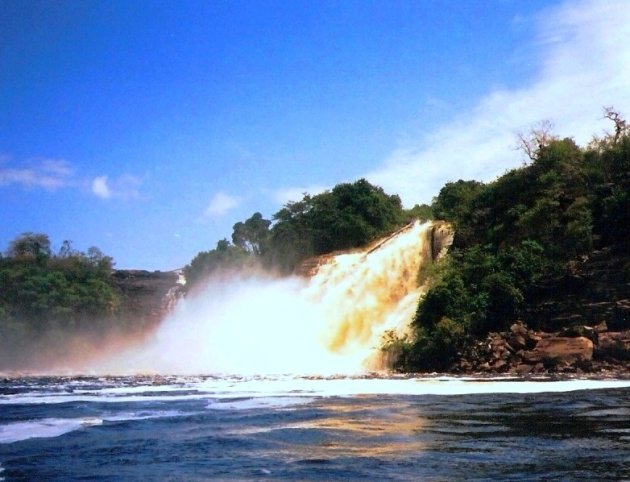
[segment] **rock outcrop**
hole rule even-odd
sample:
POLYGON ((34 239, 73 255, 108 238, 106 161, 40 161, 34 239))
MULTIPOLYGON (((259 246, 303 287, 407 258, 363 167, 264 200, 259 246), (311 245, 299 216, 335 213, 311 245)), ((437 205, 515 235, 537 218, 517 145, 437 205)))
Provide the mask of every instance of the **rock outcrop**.
POLYGON ((463 356, 453 371, 466 372, 505 373, 522 375, 531 373, 596 372, 615 369, 627 370, 630 366, 630 330, 619 332, 606 331, 606 326, 584 326, 580 329, 565 330, 561 332, 546 332, 530 330, 522 323, 515 323, 504 333, 490 333, 484 341, 479 343, 463 356))
POLYGON ((595 353, 595 357, 602 359, 612 359, 617 360, 630 361, 630 330, 620 332, 609 332, 601 333, 598 338, 598 342, 595 353))
POLYGON ((183 296, 183 288, 181 284, 181 274, 177 271, 162 272, 158 271, 151 272, 143 270, 116 270, 112 276, 116 287, 121 297, 121 316, 129 321, 127 322, 140 329, 146 327, 156 325, 168 312, 173 306, 173 300, 183 296))
POLYGON ((609 330, 622 331, 630 329, 630 268, 627 251, 620 248, 608 247, 591 252, 588 256, 570 263, 565 274, 558 278, 542 280, 534 289, 523 316, 523 321, 530 326, 547 331, 558 331, 567 327, 587 325, 594 326, 605 322, 609 330))
POLYGON ((587 338, 583 337, 569 338, 571 337, 550 336, 541 339, 536 345, 533 350, 522 352, 520 355, 523 361, 531 365, 542 362, 545 364, 553 366, 566 366, 574 364, 578 362, 588 362, 592 360, 593 354, 593 342, 587 338))
POLYGON ((431 251, 432 259, 436 261, 444 257, 453 243, 454 237, 454 231, 452 227, 449 223, 442 221, 435 221, 431 233, 431 251))
MULTIPOLYGON (((375 241, 366 247, 339 251, 334 252, 308 258, 299 263, 295 270, 295 274, 299 276, 308 277, 314 276, 322 265, 326 264, 333 258, 341 254, 345 254, 357 252, 364 252, 368 254, 378 249, 387 242, 406 230, 410 229, 415 223, 411 223, 389 235, 375 241)), ((454 236, 454 232, 452 226, 448 223, 444 221, 434 221, 428 231, 423 256, 430 257, 432 261, 436 261, 445 256, 453 242, 454 236)))

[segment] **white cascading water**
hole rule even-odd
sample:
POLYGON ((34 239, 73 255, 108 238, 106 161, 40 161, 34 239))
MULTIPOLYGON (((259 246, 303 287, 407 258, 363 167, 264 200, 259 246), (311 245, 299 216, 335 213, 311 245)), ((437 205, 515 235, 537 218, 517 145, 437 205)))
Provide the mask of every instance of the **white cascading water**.
POLYGON ((241 275, 226 279, 211 279, 203 290, 195 296, 180 301, 153 336, 140 347, 121 353, 92 367, 91 371, 103 373, 204 374, 240 375, 289 373, 307 375, 353 374, 380 368, 374 364, 383 333, 387 330, 404 331, 411 320, 423 289, 418 283, 418 275, 424 264, 432 261, 431 234, 434 225, 415 223, 365 249, 322 258, 315 274, 310 277, 292 277, 280 279, 241 275))

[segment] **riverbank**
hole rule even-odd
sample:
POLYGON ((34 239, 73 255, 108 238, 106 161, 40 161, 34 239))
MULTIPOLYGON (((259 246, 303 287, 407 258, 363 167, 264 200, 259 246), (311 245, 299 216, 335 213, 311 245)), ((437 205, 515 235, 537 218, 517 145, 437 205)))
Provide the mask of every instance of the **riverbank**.
POLYGON ((630 377, 630 330, 620 331, 610 331, 604 322, 594 327, 585 325, 554 332, 537 331, 530 329, 522 323, 515 323, 506 332, 492 332, 483 340, 478 342, 463 353, 459 361, 449 371, 456 374, 478 374, 491 376, 508 374, 521 376, 536 375, 574 374, 580 376, 585 375, 608 378, 621 376, 630 377))

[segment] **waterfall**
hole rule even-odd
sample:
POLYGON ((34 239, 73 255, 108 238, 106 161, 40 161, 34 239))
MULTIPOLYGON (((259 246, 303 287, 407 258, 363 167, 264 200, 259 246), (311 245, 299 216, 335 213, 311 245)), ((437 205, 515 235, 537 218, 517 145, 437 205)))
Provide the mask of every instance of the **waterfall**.
POLYGON ((185 292, 184 288, 186 281, 184 276, 182 270, 177 270, 176 273, 178 277, 176 284, 170 288, 163 297, 161 301, 162 306, 162 310, 164 313, 168 313, 172 312, 177 304, 184 296, 185 292))
POLYGON ((100 373, 275 374, 348 374, 378 368, 378 355, 382 334, 389 329, 402 334, 407 329, 424 289, 419 280, 420 271, 442 254, 452 240, 450 228, 442 223, 423 223, 415 222, 393 234, 362 249, 320 257, 309 262, 306 275, 277 279, 244 273, 208 280, 207 286, 193 297, 181 300, 156 332, 143 346, 117 355, 91 368, 100 373))

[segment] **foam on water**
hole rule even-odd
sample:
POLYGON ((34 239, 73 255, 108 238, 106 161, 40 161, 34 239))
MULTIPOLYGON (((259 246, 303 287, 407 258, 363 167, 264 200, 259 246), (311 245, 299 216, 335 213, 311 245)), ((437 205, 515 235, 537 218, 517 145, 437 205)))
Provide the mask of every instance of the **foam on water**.
POLYGON ((181 377, 164 384, 153 384, 140 379, 134 386, 132 377, 119 381, 120 385, 112 387, 110 383, 105 383, 103 387, 93 386, 88 389, 73 389, 66 384, 64 392, 50 383, 40 387, 29 386, 30 390, 19 393, 0 395, 0 405, 58 404, 72 402, 126 403, 171 402, 190 400, 228 401, 232 399, 244 399, 248 403, 234 403, 231 408, 269 407, 304 403, 308 399, 319 397, 370 395, 446 395, 559 392, 579 390, 630 387, 630 380, 602 380, 578 379, 555 381, 543 380, 452 378, 382 378, 354 377, 314 378, 290 376, 272 377, 229 377, 223 378, 181 377))
POLYGON ((173 410, 142 410, 137 411, 106 413, 98 417, 56 418, 49 418, 8 423, 0 426, 0 444, 6 444, 36 438, 54 438, 84 428, 99 426, 106 422, 118 422, 150 419, 182 416, 191 414, 173 410))
POLYGON ((5 443, 10 443, 35 438, 50 438, 59 436, 87 426, 92 426, 102 424, 102 420, 93 418, 45 418, 47 419, 19 422, 13 422, 0 427, 0 444, 5 443))
POLYGON ((242 398, 226 398, 212 401, 208 404, 207 408, 215 410, 242 410, 264 408, 272 408, 277 409, 294 407, 296 405, 301 405, 310 403, 314 401, 315 397, 299 396, 290 397, 286 396, 264 396, 266 397, 242 398))

